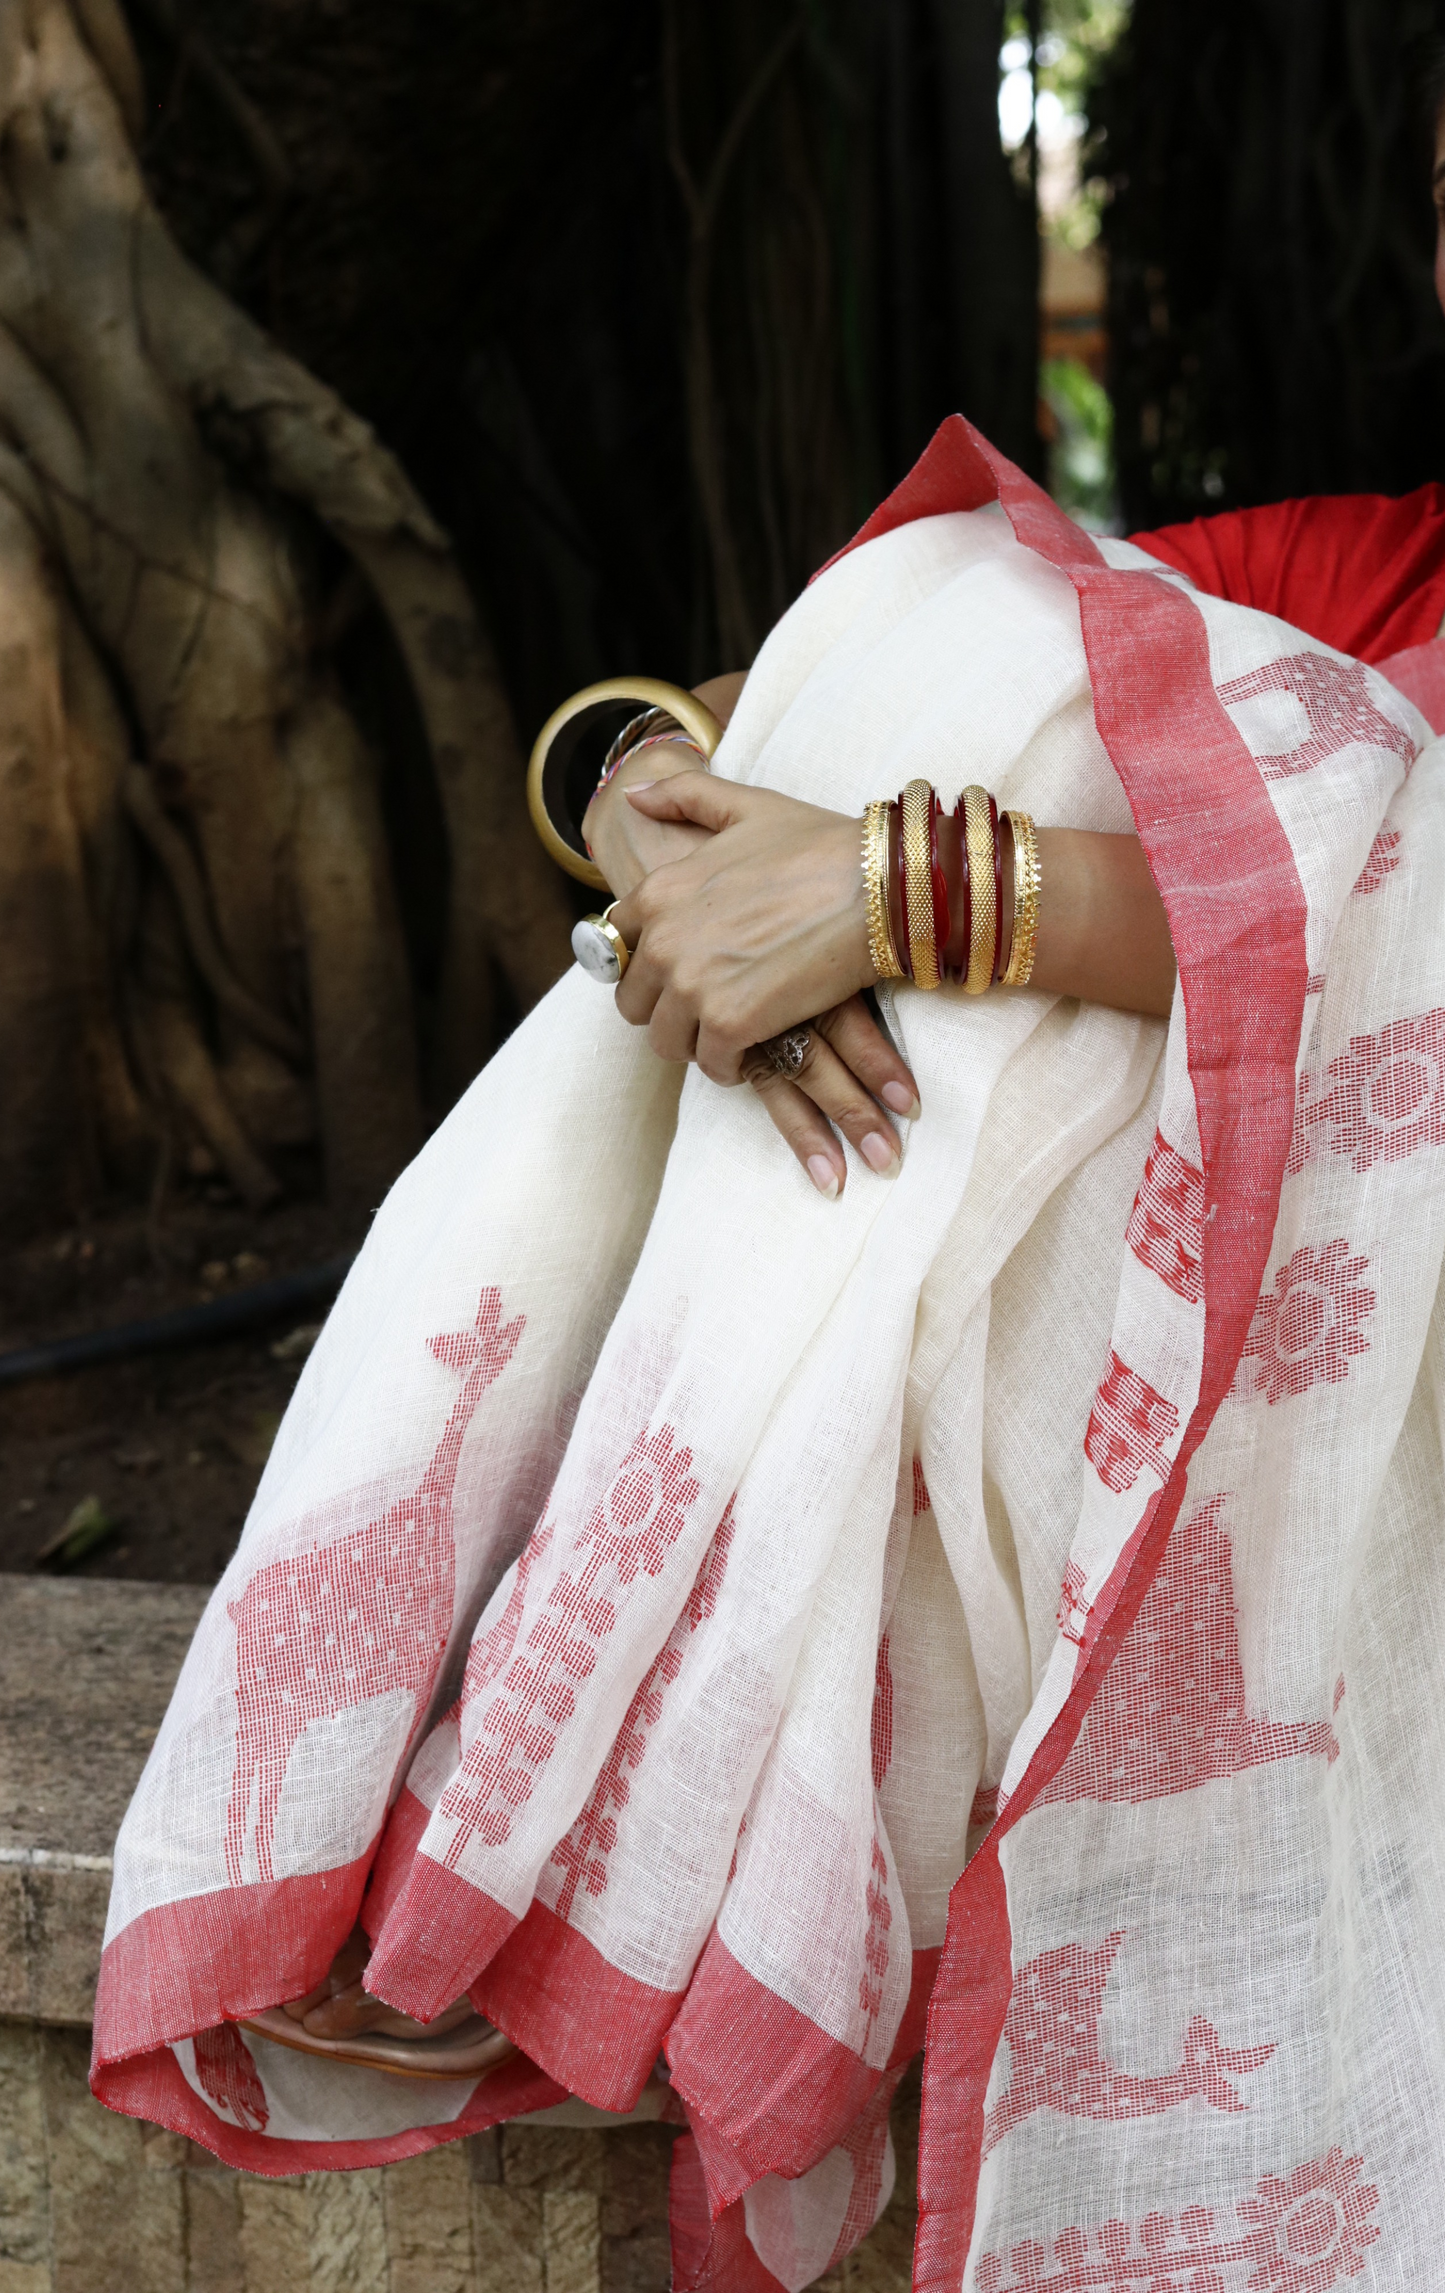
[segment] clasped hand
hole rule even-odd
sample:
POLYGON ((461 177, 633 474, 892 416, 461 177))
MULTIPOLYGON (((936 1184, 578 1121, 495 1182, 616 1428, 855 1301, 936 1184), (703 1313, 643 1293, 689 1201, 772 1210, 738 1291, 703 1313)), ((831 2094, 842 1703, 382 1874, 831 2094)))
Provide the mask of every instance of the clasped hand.
MULTIPOLYGON (((611 884, 626 888, 611 917, 633 954, 615 997, 625 1018, 648 1029, 651 1045, 664 1059, 693 1060, 720 1085, 749 1081, 818 1190, 833 1197, 847 1180, 839 1131, 877 1172, 898 1168, 898 1136, 881 1107, 909 1116, 918 1111, 914 1078, 877 1026, 861 994, 875 979, 868 948, 858 820, 762 789, 741 787, 694 769, 605 791, 587 828, 611 884), (803 1068, 795 1082, 776 1074, 760 1044, 802 1023, 812 1029, 803 1068)), ((677 752, 650 751, 648 764, 677 752)))

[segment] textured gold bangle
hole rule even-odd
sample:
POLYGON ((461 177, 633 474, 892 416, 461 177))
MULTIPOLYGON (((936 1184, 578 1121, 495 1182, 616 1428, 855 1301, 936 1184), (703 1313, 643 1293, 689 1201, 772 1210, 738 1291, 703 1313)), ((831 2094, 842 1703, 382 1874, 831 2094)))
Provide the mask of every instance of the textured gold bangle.
POLYGON ((1034 820, 1025 812, 1011 811, 1004 814, 1010 825, 1013 841, 1014 917, 1008 961, 1000 984, 1019 988, 1029 984, 1035 960, 1041 884, 1041 864, 1034 820))
POLYGON ((963 984, 967 993, 981 994, 992 984, 997 922, 993 838, 987 790, 972 784, 963 791, 965 843, 969 868, 971 921, 969 960, 963 984))
POLYGON ((906 785, 899 800, 904 882, 912 976, 915 985, 928 991, 942 984, 935 939, 930 840, 930 815, 933 792, 929 782, 917 778, 906 785))
POLYGON ((906 975, 897 955, 891 925, 888 891, 892 803, 881 799, 866 806, 863 829, 862 862, 865 888, 869 958, 879 979, 902 978, 906 975))

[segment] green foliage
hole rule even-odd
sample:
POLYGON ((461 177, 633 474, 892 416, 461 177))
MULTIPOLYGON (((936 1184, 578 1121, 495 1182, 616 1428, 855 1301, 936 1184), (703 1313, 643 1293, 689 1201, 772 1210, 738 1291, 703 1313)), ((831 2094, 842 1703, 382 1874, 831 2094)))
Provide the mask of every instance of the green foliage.
POLYGON ((1058 504, 1080 523, 1095 531, 1115 530, 1117 506, 1113 448, 1113 409, 1108 393, 1077 359, 1046 360, 1041 370, 1041 394, 1057 426, 1050 449, 1049 490, 1058 504))

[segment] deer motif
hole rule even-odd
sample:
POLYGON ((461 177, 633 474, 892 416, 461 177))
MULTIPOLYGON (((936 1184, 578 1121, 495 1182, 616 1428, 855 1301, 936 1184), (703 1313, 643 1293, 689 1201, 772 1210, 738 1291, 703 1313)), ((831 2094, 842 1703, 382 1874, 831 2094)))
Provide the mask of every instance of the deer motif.
POLYGON ((272 1855, 276 1814, 291 1753, 309 1725, 399 1689, 414 1700, 413 1730, 451 1633, 455 1575, 452 1509, 458 1464, 466 1432, 485 1392, 505 1370, 526 1325, 524 1316, 502 1325, 500 1290, 483 1290, 473 1328, 428 1340, 434 1358, 464 1378, 434 1453, 415 1489, 358 1532, 262 1567, 227 1611, 236 1628, 237 1741, 226 1825, 226 1869, 232 1885, 242 1883, 252 1793, 257 1797, 254 1837, 257 1868, 263 1882, 274 1878, 272 1855))
POLYGON ((197 2078, 205 2094, 219 2112, 229 2116, 244 2130, 263 2132, 270 2118, 263 2087, 248 2047, 233 2024, 224 2024, 198 2033, 194 2040, 194 2058, 197 2078))
POLYGON ((1077 1942, 1040 1955, 1017 1972, 1003 2034, 1010 2051, 1011 2075, 1008 2091, 987 2117, 984 2154, 1041 2107, 1092 2120, 1115 2121, 1157 2114, 1196 2098, 1221 2111, 1240 2112, 1247 2107, 1230 2081, 1261 2068, 1274 2055, 1274 2044, 1239 2050, 1224 2047, 1213 2025, 1197 2015, 1187 2023, 1181 2066, 1163 2076, 1139 2077, 1115 2067, 1101 2053, 1100 2030, 1106 1983, 1126 1933, 1118 1930, 1093 1951, 1077 1942))

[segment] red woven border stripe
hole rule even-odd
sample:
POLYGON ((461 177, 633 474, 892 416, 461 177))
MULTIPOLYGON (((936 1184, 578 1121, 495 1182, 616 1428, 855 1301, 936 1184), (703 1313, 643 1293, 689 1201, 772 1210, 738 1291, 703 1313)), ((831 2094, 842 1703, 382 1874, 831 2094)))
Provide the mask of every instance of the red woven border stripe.
POLYGON ((1306 988, 1305 900, 1291 849, 1255 762, 1214 690, 1204 620, 1187 596, 1154 575, 1109 569, 1092 541, 958 416, 942 425, 924 456, 850 547, 919 517, 1001 503, 1019 540, 1068 574, 1078 594, 1099 732, 1123 786, 1168 916, 1181 982, 1205 1176, 1205 1346, 1201 1391, 1173 1474, 1152 1503, 1094 1619, 1100 1626, 1071 1693, 994 1830, 953 1891, 943 1965, 930 2016, 920 2168, 921 2217, 914 2280, 921 2293, 959 2284, 971 2239, 981 2150, 983 2095, 1011 1994, 1011 1935, 997 1847, 1062 1764, 1115 1650, 1152 1579, 1183 1496, 1186 1469, 1232 1380, 1268 1255, 1291 1132, 1295 1067, 1306 988))
POLYGON ((517 1915, 425 1854, 416 1854, 390 1913, 385 1931, 367 1966, 367 1991, 400 2011, 423 2021, 433 2021, 480 1973, 518 1925, 517 1915))
POLYGON ((536 1901, 472 1989, 477 2007, 574 2094, 602 2109, 631 2111, 652 2071, 683 1994, 656 1989, 619 1971, 582 1935, 536 1901))
POLYGON ((115 1937, 103 1953, 97 1997, 93 2060, 98 2067, 303 1994, 321 1980, 353 1926, 373 1850, 343 1868, 186 1898, 143 1912, 115 1937))
POLYGON ((192 2089, 169 2047, 105 2067, 92 2075, 92 2089, 105 2106, 189 2137, 232 2167, 261 2176, 277 2177, 312 2171, 333 2171, 389 2164, 526 2113, 549 2108, 567 2099, 566 2093, 531 2062, 519 2057, 490 2073, 456 2119, 391 2135, 348 2141, 311 2141, 277 2138, 231 2126, 212 2113, 192 2089))
POLYGON ((696 2140, 684 2134, 673 2143, 669 2191, 669 2207, 674 2293, 785 2293, 780 2281, 767 2270, 748 2238, 742 2201, 729 2206, 714 2223, 710 2213, 705 2175, 696 2140))

